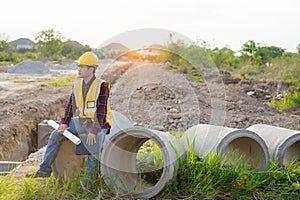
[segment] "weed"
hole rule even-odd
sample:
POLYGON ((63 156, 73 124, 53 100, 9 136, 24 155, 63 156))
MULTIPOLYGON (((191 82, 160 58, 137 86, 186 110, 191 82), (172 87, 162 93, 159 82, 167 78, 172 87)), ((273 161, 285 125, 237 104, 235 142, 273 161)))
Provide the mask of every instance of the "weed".
POLYGON ((270 105, 281 110, 285 110, 286 109, 291 108, 299 104, 300 104, 300 95, 298 91, 294 91, 293 93, 284 95, 284 96, 283 100, 278 100, 275 98, 272 99, 270 103, 270 105))
POLYGON ((151 141, 148 141, 141 146, 138 152, 136 160, 137 160, 137 169, 142 179, 149 183, 153 185, 155 185, 160 178, 161 176, 164 164, 164 159, 163 161, 162 153, 158 145, 151 141))
POLYGON ((66 77, 53 80, 54 81, 50 81, 50 85, 54 87, 68 86, 69 85, 73 84, 74 80, 77 76, 76 75, 72 75, 67 77, 66 77))
POLYGON ((72 75, 67 77, 55 79, 54 80, 50 79, 46 79, 42 80, 45 81, 41 83, 40 82, 39 87, 44 87, 48 88, 59 87, 68 86, 73 84, 75 79, 78 76, 76 75, 72 75))
POLYGON ((13 179, 14 178, 10 175, 6 175, 8 176, 0 176, 0 199, 5 200, 16 199, 19 189, 19 187, 17 181, 13 179))
MULTIPOLYGON (((212 152, 200 158, 189 147, 187 151, 187 156, 185 160, 179 160, 179 167, 174 178, 167 183, 162 192, 154 198, 159 199, 226 199, 300 199, 300 161, 294 161, 285 167, 279 167, 275 163, 271 163, 270 167, 264 172, 260 172, 246 169, 246 164, 243 164, 242 158, 238 157, 230 162, 216 153, 212 152)), ((0 199, 8 200, 13 199, 29 200, 42 199, 119 199, 120 197, 116 189, 112 194, 112 187, 105 184, 104 179, 99 172, 92 177, 88 176, 86 170, 82 164, 81 171, 75 177, 71 178, 64 177, 58 178, 51 176, 45 179, 24 178, 22 183, 18 183, 11 175, 0 177, 0 199), (85 180, 89 180, 89 187, 84 186, 85 180)), ((137 164, 141 167, 150 168, 154 166, 161 167, 158 146, 154 143, 147 142, 140 149, 139 153, 141 157, 146 157, 145 160, 153 158, 151 152, 155 154, 154 159, 159 162, 151 162, 151 167, 144 162, 144 158, 138 158, 137 164)))

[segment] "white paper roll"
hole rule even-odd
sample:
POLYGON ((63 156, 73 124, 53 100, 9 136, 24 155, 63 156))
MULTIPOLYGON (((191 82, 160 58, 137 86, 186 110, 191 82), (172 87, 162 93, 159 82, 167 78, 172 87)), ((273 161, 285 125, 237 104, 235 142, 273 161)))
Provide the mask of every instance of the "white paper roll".
MULTIPOLYGON (((65 130, 63 134, 63 135, 75 144, 77 145, 81 143, 81 142, 80 138, 77 137, 73 134, 67 130, 65 130)), ((52 120, 48 120, 48 122, 47 123, 56 130, 58 129, 59 125, 59 124, 52 120)))

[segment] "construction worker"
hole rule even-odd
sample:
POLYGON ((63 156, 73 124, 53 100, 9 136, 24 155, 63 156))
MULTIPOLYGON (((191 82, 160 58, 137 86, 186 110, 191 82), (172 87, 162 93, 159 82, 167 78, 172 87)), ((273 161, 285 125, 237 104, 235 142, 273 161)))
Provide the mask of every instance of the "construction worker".
MULTIPOLYGON (((78 79, 74 82, 73 90, 65 110, 64 116, 61 120, 58 129, 53 131, 49 138, 44 158, 37 172, 31 175, 26 175, 33 177, 49 177, 52 171, 51 166, 56 158, 62 143, 66 138, 63 133, 67 128, 72 134, 82 133, 87 133, 84 145, 87 147, 95 145, 101 146, 97 142, 102 142, 105 135, 109 133, 111 125, 109 101, 109 95, 110 85, 108 82, 99 80, 95 75, 96 68, 99 67, 99 62, 97 56, 91 52, 85 52, 78 60, 78 79), (102 141, 97 140, 98 136, 101 136, 102 141)), ((94 152, 88 156, 87 168, 90 175, 94 175, 96 166, 98 162, 94 152)))

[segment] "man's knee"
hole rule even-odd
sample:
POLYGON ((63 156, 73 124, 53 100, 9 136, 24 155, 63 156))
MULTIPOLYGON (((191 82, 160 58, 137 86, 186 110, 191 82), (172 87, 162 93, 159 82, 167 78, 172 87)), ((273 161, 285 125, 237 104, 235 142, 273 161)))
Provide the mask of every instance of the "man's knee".
POLYGON ((62 141, 64 136, 61 134, 56 130, 52 131, 52 132, 50 136, 49 140, 62 141))

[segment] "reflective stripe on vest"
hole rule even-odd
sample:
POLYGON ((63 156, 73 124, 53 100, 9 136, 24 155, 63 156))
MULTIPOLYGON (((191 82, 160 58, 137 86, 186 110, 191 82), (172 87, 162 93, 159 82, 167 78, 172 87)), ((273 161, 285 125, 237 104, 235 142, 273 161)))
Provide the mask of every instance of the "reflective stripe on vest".
MULTIPOLYGON (((97 100, 100 93, 102 83, 105 82, 105 81, 96 78, 91 85, 86 96, 85 102, 83 102, 83 93, 82 88, 83 80, 81 79, 75 81, 74 85, 74 89, 73 91, 75 98, 77 108, 80 112, 79 117, 84 118, 89 118, 93 121, 94 121, 96 109, 97 100)), ((109 99, 108 98, 107 105, 106 118, 106 122, 111 126, 112 121, 110 118, 111 111, 109 103, 109 99)), ((108 90, 110 90, 110 84, 106 82, 108 85, 108 90)))

